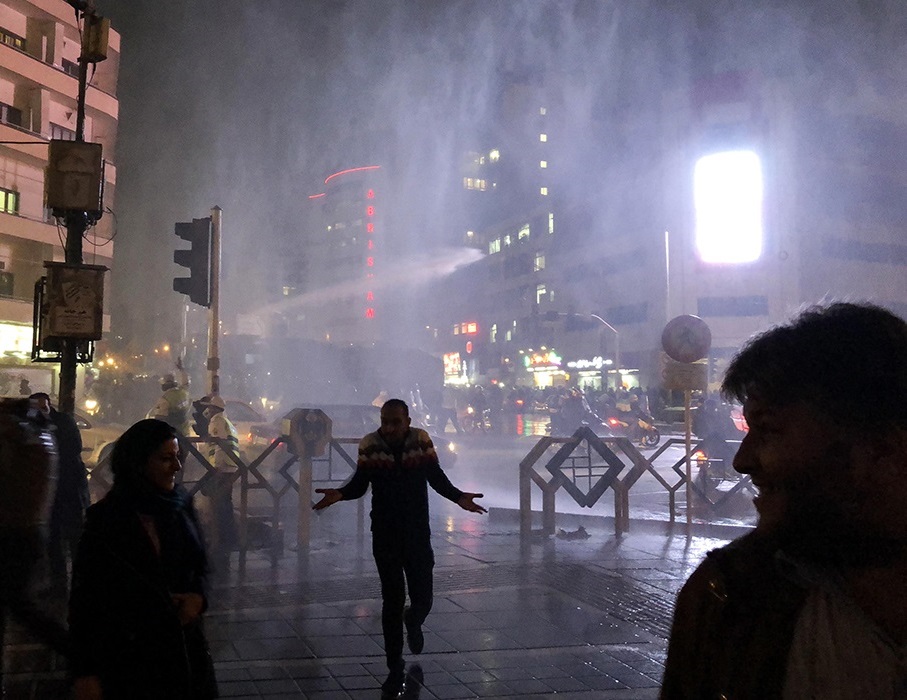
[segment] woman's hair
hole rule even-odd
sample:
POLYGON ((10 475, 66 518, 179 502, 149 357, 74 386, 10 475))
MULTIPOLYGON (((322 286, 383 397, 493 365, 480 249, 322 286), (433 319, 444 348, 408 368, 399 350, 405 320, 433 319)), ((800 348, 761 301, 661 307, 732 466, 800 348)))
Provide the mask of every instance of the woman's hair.
POLYGON ((163 421, 155 419, 144 419, 132 425, 115 443, 111 458, 111 468, 114 479, 114 486, 130 488, 139 486, 144 476, 144 470, 150 457, 156 452, 163 443, 178 437, 176 429, 163 421))

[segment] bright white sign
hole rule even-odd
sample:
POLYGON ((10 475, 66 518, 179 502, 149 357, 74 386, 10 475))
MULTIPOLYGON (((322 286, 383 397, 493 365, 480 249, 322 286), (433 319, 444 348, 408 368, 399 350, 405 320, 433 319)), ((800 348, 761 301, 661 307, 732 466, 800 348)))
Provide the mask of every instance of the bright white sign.
POLYGON ((746 263, 758 260, 762 253, 763 241, 763 181, 760 159, 753 151, 727 151, 704 156, 697 161, 694 171, 694 198, 696 218, 695 239, 700 260, 709 263, 746 263))

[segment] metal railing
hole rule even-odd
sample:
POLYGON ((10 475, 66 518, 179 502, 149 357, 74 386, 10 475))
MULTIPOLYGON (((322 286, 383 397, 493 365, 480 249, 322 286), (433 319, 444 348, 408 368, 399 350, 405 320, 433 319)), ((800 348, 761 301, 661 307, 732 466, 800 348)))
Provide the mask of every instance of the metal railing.
MULTIPOLYGON (((654 465, 672 446, 685 445, 685 440, 670 438, 647 457, 627 437, 599 437, 590 428, 583 426, 568 438, 542 437, 519 464, 520 526, 521 536, 528 537, 532 530, 532 485, 536 484, 542 495, 542 532, 551 535, 555 530, 555 496, 562 489, 581 507, 592 508, 609 491, 613 493, 615 534, 628 533, 630 525, 630 492, 645 475, 652 476, 668 497, 669 521, 675 523, 677 508, 677 492, 687 484, 686 455, 673 463, 669 470, 679 477, 676 481, 669 481, 654 465), (545 458, 552 447, 560 445, 552 456, 545 458)), ((745 492, 756 493, 749 477, 735 473, 728 463, 740 441, 697 440, 692 446, 691 455, 720 444, 726 447, 723 459, 705 458, 695 461, 695 472, 691 469, 691 490, 696 502, 686 504, 687 509, 695 507, 713 515, 721 512, 734 497, 745 492)))

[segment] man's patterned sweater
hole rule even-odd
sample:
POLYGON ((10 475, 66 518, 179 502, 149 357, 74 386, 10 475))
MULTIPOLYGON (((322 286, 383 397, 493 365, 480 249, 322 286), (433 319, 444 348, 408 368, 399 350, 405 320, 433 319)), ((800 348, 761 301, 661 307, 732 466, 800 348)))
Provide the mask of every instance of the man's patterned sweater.
POLYGON ((357 468, 349 482, 339 489, 346 501, 364 496, 369 485, 372 485, 372 531, 377 534, 426 536, 430 534, 427 485, 449 500, 457 502, 464 493, 454 487, 440 466, 434 446, 428 433, 420 429, 410 427, 402 444, 395 449, 387 444, 378 430, 367 435, 359 442, 357 468))

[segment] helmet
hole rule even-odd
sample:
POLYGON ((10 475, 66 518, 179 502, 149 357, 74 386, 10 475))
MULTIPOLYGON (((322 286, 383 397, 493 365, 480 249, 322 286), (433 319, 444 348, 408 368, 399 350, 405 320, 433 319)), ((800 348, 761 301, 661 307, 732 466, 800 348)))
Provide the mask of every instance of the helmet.
POLYGON ((214 396, 206 396, 202 398, 199 402, 200 405, 216 408, 220 410, 225 410, 226 406, 224 399, 221 397, 216 395, 214 396))

